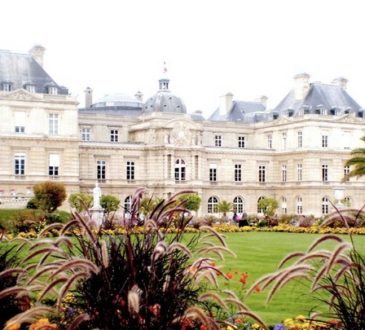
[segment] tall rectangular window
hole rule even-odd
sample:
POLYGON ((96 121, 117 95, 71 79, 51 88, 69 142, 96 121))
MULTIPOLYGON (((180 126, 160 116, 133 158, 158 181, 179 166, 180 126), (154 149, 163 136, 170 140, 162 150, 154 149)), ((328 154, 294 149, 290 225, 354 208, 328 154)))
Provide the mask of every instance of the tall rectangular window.
POLYGON ((209 181, 212 182, 216 182, 217 180, 217 165, 215 164, 210 164, 209 173, 209 181))
POLYGON ((195 155, 195 165, 194 163, 195 167, 195 179, 198 180, 199 178, 199 156, 197 155, 195 155))
POLYGON ((328 182, 328 166, 327 164, 323 164, 322 167, 322 181, 324 182, 328 182))
POLYGON ((106 161, 102 160, 98 160, 97 163, 97 180, 100 181, 104 181, 106 178, 106 161))
POLYGON ((259 181, 260 183, 264 183, 266 180, 266 166, 264 165, 260 165, 259 168, 259 181))
POLYGON ((81 140, 84 141, 90 141, 91 139, 91 128, 87 127, 85 127, 81 129, 81 140))
POLYGON ((241 164, 235 164, 234 175, 234 181, 237 182, 241 182, 242 180, 242 168, 241 164))
POLYGON ((280 181, 285 182, 287 181, 287 165, 283 164, 281 168, 281 178, 282 180, 280 181))
POLYGON ((273 148, 272 141, 272 135, 270 134, 268 135, 267 136, 267 145, 269 149, 272 149, 273 148))
POLYGON ((49 157, 49 176, 54 177, 59 175, 60 157, 58 154, 50 154, 49 157))
POLYGON ((302 173, 303 175, 302 170, 302 164, 297 164, 297 181, 302 181, 302 173))
POLYGON ((126 176, 127 180, 131 181, 135 179, 135 165, 134 161, 127 161, 126 172, 126 176))
POLYGON ((288 133, 284 132, 282 134, 282 148, 284 151, 287 147, 287 134, 288 133))
POLYGON ((119 131, 116 129, 111 129, 110 132, 110 142, 118 142, 119 138, 119 131))
POLYGON ((245 148, 245 137, 243 136, 239 136, 238 139, 238 147, 241 148, 245 148))
POLYGON ((16 176, 20 176, 25 175, 25 155, 23 154, 15 154, 14 159, 14 173, 16 176))
POLYGON ((215 146, 217 147, 221 147, 222 145, 222 136, 220 135, 215 135, 215 146))
POLYGON ((20 133, 18 134, 25 133, 26 115, 26 113, 24 112, 16 112, 14 113, 15 119, 15 133, 20 133))
POLYGON ((328 135, 322 135, 322 148, 327 148, 328 146, 328 135))
POLYGON ((58 132, 59 118, 58 114, 51 113, 48 117, 49 127, 49 135, 58 135, 58 132))
POLYGON ((344 179, 345 181, 349 181, 349 177, 348 176, 350 172, 350 166, 344 166, 344 179))
POLYGON ((298 141, 297 140, 298 144, 298 148, 302 148, 303 144, 303 136, 302 131, 298 131, 297 135, 298 141))

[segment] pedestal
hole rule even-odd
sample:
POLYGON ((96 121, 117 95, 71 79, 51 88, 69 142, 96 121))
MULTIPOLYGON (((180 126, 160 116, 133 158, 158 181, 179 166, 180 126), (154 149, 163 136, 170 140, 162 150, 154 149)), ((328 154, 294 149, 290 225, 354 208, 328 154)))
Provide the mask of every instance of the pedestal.
POLYGON ((91 214, 91 221, 95 226, 99 228, 102 224, 104 216, 104 209, 100 207, 94 207, 90 209, 89 210, 91 214))

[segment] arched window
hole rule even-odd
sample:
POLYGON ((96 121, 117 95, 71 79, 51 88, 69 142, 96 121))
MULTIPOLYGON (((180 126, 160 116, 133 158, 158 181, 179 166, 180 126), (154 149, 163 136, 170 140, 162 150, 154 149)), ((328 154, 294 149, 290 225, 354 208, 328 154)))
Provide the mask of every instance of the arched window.
POLYGON ((302 197, 298 196, 296 199, 296 213, 299 215, 303 213, 302 197))
POLYGON ((322 200, 322 214, 324 214, 324 215, 329 213, 329 201, 328 197, 323 197, 322 200))
POLYGON ((214 196, 211 196, 208 200, 208 213, 218 213, 218 198, 214 196))
POLYGON ((124 201, 124 211, 125 213, 129 213, 131 212, 132 202, 132 196, 127 196, 124 201))
POLYGON ((281 208, 282 214, 287 214, 287 201, 286 197, 281 197, 281 208))
POLYGON ((244 204, 243 199, 239 196, 238 196, 234 198, 233 203, 233 211, 237 213, 243 213, 244 211, 244 204))
POLYGON ((264 213, 264 209, 260 208, 259 205, 260 200, 264 199, 265 198, 264 196, 260 196, 258 199, 257 204, 258 202, 257 207, 257 211, 259 214, 263 214, 264 213))
POLYGON ((175 181, 185 181, 186 175, 186 168, 185 161, 182 159, 177 159, 175 163, 175 181))

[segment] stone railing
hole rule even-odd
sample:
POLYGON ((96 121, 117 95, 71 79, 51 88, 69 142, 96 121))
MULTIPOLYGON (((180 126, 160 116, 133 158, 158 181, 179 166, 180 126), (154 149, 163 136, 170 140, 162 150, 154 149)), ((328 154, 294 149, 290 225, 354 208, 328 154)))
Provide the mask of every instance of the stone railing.
POLYGON ((32 197, 33 196, 15 195, 1 195, 0 198, 0 208, 22 208, 26 207, 27 203, 32 197))

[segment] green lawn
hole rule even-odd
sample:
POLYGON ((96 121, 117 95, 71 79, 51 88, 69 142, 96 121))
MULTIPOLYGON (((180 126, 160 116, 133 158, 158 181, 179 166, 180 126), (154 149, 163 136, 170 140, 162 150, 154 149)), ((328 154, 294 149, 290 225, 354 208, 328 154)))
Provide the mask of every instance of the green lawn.
MULTIPOLYGON (((284 256, 295 251, 305 251, 314 240, 320 236, 316 234, 301 234, 287 233, 252 232, 248 233, 232 233, 226 234, 226 240, 229 247, 237 254, 237 258, 227 256, 224 263, 224 272, 232 271, 235 277, 229 282, 228 287, 238 292, 243 296, 242 286, 239 282, 239 277, 242 272, 246 272, 249 274, 248 283, 248 287, 257 279, 263 275, 275 271, 277 266, 284 256)), ((325 310, 313 296, 309 292, 308 285, 302 281, 296 281, 291 284, 285 285, 267 306, 265 303, 268 291, 258 293, 254 292, 245 302, 252 310, 256 312, 269 324, 274 324, 279 322, 286 318, 296 316, 301 314, 306 316, 312 309, 317 310, 325 310)), ((359 251, 365 251, 365 236, 354 236, 355 244, 359 251)), ((330 244, 324 245, 327 249, 330 244)))

